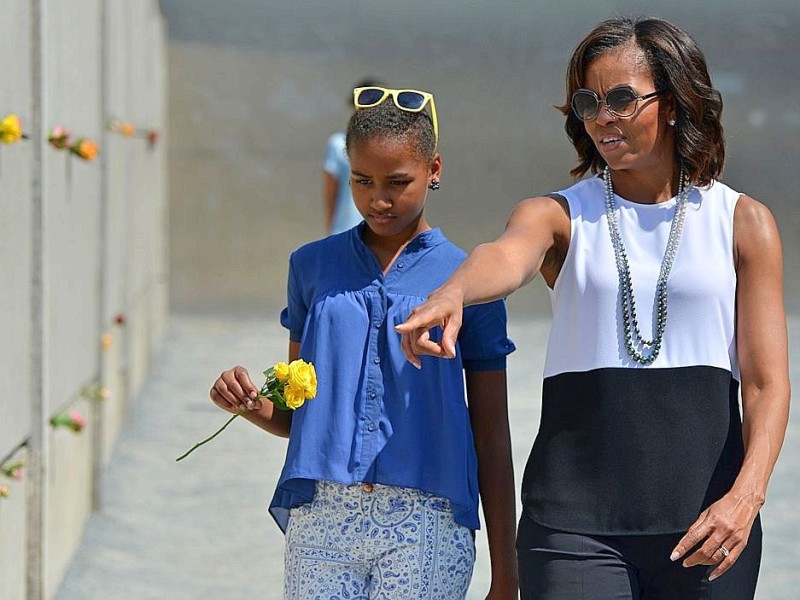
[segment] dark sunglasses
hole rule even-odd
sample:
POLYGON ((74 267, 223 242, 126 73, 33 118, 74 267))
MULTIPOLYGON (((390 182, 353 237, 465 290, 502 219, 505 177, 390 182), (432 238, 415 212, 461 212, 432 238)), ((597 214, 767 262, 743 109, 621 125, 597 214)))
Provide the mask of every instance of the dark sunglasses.
POLYGON ((595 92, 585 89, 579 89, 573 95, 571 101, 572 110, 579 120, 586 122, 594 120, 598 116, 601 104, 605 105, 610 114, 619 118, 625 118, 630 117, 636 113, 639 101, 655 97, 661 94, 664 90, 657 90, 651 93, 639 96, 634 89, 628 86, 622 86, 609 91, 603 101, 595 92))

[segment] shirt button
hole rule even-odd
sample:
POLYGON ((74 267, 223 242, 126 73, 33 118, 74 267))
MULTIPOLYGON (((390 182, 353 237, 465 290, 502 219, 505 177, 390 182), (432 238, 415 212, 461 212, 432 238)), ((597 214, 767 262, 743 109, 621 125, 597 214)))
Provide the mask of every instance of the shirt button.
POLYGON ((380 357, 375 357, 373 360, 373 361, 375 364, 379 364, 380 362, 380 357))
POLYGON ((403 269, 404 267, 404 263, 400 262, 401 263, 397 263, 397 269, 403 269))
POLYGON ((367 428, 369 432, 375 431, 376 427, 376 425, 372 422, 368 424, 367 428))
POLYGON ((374 399, 377 395, 375 391, 369 391, 369 397, 374 399))
POLYGON ((377 321, 374 323, 374 327, 377 329, 379 329, 382 325, 382 321, 377 321))
POLYGON ((367 493, 372 493, 373 489, 373 485, 368 483, 367 483, 363 485, 363 491, 367 493))

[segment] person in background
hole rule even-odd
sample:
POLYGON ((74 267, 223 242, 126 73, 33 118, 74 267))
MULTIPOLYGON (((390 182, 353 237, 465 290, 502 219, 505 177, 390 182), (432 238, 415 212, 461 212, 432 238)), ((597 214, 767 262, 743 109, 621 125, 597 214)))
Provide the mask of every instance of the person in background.
POLYGON ((690 35, 664 20, 615 18, 598 24, 576 47, 567 69, 566 131, 580 158, 571 175, 584 179, 560 192, 521 201, 498 240, 478 246, 454 274, 399 326, 407 359, 418 366, 420 354, 452 357, 464 307, 503 298, 541 273, 550 293, 553 317, 543 380, 541 422, 524 475, 517 549, 522 597, 527 600, 596 599, 750 600, 754 597, 760 562, 762 534, 759 513, 785 435, 790 399, 787 328, 783 299, 781 243, 774 218, 765 205, 719 181, 725 157, 720 93, 712 86, 704 55, 690 35), (428 329, 440 326, 445 330, 433 340, 428 329))
MULTIPOLYGON (((323 196, 325 220, 325 231, 326 235, 338 233, 348 230, 361 222, 362 217, 355 206, 351 193, 350 182, 350 167, 345 145, 345 132, 336 132, 330 136, 327 142, 323 165, 323 196)), ((356 84, 356 88, 382 85, 377 79, 366 79, 356 84)), ((349 107, 352 103, 352 98, 348 96, 347 101, 349 107)))

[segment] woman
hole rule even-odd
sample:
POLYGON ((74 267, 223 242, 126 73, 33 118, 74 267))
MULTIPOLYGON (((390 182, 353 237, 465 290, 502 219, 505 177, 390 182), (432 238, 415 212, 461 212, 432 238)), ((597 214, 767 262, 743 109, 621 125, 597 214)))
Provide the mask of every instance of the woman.
POLYGON ((758 515, 785 432, 789 401, 787 334, 782 294, 782 255, 776 223, 765 205, 720 183, 724 157, 720 95, 711 85, 705 59, 691 36, 663 20, 615 18, 599 24, 575 49, 567 73, 566 131, 580 157, 573 176, 591 175, 556 195, 526 199, 515 208, 500 239, 477 247, 459 269, 400 325, 406 357, 418 367, 420 354, 454 357, 463 307, 505 297, 540 273, 549 288, 554 314, 544 378, 542 422, 525 471, 517 546, 522 598, 726 598, 753 598, 759 566, 761 531, 758 515), (428 329, 443 325, 441 342, 434 341, 428 329), (738 414, 740 388, 744 419, 738 414))

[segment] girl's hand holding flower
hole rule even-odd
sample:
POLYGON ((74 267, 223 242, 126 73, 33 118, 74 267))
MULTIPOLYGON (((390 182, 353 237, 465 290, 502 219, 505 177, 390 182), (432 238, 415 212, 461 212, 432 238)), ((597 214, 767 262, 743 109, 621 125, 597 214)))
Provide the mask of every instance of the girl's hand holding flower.
POLYGON ((262 406, 258 396, 258 388, 254 385, 247 369, 241 366, 237 366, 223 372, 215 382, 210 391, 210 398, 218 407, 230 413, 236 413, 246 410, 259 410, 262 406))
MULTIPOLYGON (((291 411, 301 407, 307 399, 315 398, 317 390, 317 381, 314 365, 299 358, 288 363, 280 362, 264 371, 265 381, 260 390, 256 388, 246 368, 240 366, 224 371, 215 382, 210 391, 210 398, 218 407, 234 415, 211 436, 200 442, 175 460, 180 461, 200 446, 212 440, 224 430, 233 420, 249 411, 260 411, 264 407, 262 399, 267 399, 274 405, 271 410, 291 411)), ((280 430, 281 435, 288 436, 288 419, 282 418, 286 425, 284 430, 280 430)))

